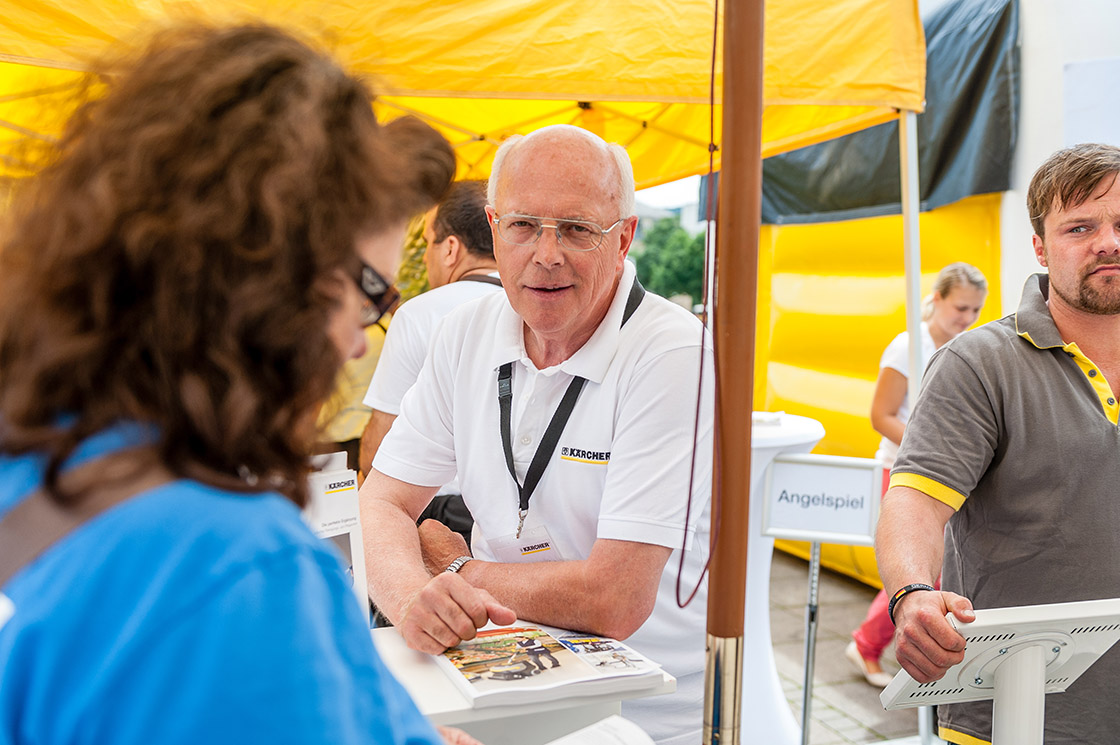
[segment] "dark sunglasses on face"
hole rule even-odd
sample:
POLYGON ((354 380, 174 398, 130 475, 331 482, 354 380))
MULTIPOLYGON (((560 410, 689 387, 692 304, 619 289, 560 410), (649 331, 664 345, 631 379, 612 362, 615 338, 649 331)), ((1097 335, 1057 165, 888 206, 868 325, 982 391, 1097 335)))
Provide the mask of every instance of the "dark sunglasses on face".
POLYGON ((358 287, 365 299, 361 311, 361 322, 364 328, 378 323, 381 317, 393 307, 399 299, 399 293, 394 286, 372 267, 360 261, 360 270, 355 280, 358 287))

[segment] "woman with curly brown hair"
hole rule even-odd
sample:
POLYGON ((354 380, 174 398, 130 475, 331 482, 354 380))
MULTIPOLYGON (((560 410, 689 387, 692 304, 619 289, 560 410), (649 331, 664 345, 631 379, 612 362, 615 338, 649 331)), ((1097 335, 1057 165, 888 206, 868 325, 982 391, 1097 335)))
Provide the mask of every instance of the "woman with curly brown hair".
POLYGON ((300 521, 316 412, 342 362, 362 347, 362 324, 375 321, 397 263, 406 220, 434 203, 450 185, 455 160, 446 140, 414 119, 380 126, 372 114, 370 91, 324 55, 276 28, 248 26, 224 29, 194 27, 160 33, 143 52, 107 71, 107 92, 81 106, 43 172, 17 195, 0 253, 0 743, 427 742, 438 737, 378 660, 338 558, 300 521))

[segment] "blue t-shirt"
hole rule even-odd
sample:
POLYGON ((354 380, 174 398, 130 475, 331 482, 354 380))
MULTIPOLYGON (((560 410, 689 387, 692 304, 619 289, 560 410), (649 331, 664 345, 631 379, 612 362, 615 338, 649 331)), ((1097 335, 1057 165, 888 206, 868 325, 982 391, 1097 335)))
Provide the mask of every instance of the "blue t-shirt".
MULTIPOLYGON (((437 743, 441 740, 378 657, 338 556, 305 526, 295 505, 278 494, 244 495, 181 479, 140 495, 97 516, 47 550, 0 589, 15 605, 15 613, 0 629, 0 745, 73 743, 244 745, 248 743, 437 743)), ((0 457, 0 517, 41 483, 41 457, 0 457)), ((130 437, 119 430, 85 443, 77 460, 113 450, 130 437)))

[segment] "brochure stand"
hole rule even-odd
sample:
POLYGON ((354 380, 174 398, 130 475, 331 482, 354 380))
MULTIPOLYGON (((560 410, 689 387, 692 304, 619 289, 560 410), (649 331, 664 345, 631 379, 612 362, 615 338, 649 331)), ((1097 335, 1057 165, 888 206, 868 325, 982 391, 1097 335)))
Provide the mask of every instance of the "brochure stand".
POLYGON ((357 602, 368 622, 369 608, 367 590, 364 542, 359 510, 357 476, 355 472, 347 468, 345 452, 319 457, 319 470, 309 475, 309 502, 303 513, 303 518, 317 536, 334 544, 342 556, 357 602))
POLYGON ((902 670, 880 695, 886 710, 937 704, 993 700, 992 745, 1043 745, 1045 694, 1063 692, 1120 638, 1120 598, 1079 602, 982 610, 976 610, 976 621, 964 625, 951 615, 947 618, 967 640, 964 661, 948 670, 940 680, 922 684, 902 670))

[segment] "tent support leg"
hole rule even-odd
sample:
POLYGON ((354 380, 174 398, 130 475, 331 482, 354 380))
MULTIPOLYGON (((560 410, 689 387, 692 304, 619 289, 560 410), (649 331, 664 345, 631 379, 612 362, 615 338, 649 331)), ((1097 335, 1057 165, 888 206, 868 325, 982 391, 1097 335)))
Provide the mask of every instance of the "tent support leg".
MULTIPOLYGON (((901 197, 903 223, 906 284, 906 315, 908 336, 912 340, 920 340, 921 308, 921 272, 919 219, 920 209, 919 165, 918 161, 916 112, 903 110, 899 114, 901 197)), ((922 359, 920 343, 911 343, 909 357, 908 396, 911 408, 917 400, 926 360, 922 359)))

